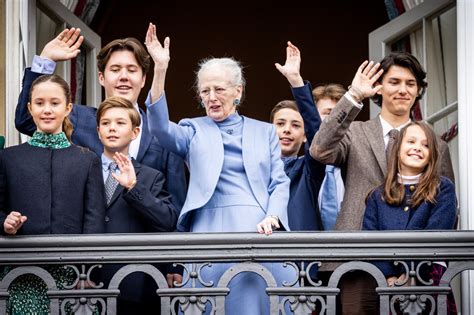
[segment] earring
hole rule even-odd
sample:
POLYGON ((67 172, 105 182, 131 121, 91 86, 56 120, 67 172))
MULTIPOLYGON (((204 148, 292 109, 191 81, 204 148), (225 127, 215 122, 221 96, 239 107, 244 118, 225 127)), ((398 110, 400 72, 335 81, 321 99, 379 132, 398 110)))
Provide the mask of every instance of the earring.
POLYGON ((233 102, 234 105, 236 106, 240 105, 240 99, 235 99, 233 102))
POLYGON ((203 101, 202 101, 199 103, 202 108, 205 108, 205 105, 203 101))

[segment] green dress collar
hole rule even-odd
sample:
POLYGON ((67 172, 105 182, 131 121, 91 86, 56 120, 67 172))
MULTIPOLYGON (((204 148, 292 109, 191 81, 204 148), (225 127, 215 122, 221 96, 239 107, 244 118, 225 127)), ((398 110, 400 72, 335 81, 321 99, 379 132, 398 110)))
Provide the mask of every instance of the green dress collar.
POLYGON ((33 135, 27 143, 32 146, 44 148, 61 149, 67 148, 72 145, 67 138, 64 132, 57 134, 48 134, 36 131, 35 131, 33 135))

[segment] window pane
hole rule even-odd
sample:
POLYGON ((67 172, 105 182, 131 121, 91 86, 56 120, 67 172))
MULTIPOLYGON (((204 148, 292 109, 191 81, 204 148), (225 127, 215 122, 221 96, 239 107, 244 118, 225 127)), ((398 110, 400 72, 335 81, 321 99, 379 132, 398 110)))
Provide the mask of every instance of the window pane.
POLYGON ((428 87, 426 112, 428 116, 436 112, 457 100, 457 62, 456 19, 456 10, 453 8, 437 17, 427 21, 426 35, 427 73, 428 87))

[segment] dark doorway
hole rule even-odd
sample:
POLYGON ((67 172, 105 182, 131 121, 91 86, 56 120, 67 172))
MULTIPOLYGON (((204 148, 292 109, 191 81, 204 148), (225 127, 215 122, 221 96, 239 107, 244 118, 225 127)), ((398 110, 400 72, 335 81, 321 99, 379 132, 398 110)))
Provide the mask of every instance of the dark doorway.
MULTIPOLYGON (((247 82, 246 99, 241 109, 243 115, 268 121, 271 108, 280 100, 292 98, 287 80, 273 67, 275 62, 284 63, 286 42, 290 39, 302 52, 302 75, 315 86, 320 83, 337 82, 347 87, 360 63, 368 57, 368 33, 388 22, 383 0, 373 1, 287 1, 284 5, 271 1, 192 1, 152 1, 102 0, 91 27, 101 36, 103 45, 114 39, 131 36, 144 40, 148 22, 157 24, 159 40, 169 35, 171 39, 171 60, 166 82, 166 92, 170 110, 170 116, 173 122, 185 117, 194 117, 203 114, 198 105, 193 89, 194 71, 199 60, 206 57, 232 56, 244 63, 247 82)), ((367 106, 358 119, 369 119, 367 106)), ((151 83, 151 72, 147 79, 147 88, 151 83)), ((146 96, 146 92, 139 97, 142 102, 146 96)))

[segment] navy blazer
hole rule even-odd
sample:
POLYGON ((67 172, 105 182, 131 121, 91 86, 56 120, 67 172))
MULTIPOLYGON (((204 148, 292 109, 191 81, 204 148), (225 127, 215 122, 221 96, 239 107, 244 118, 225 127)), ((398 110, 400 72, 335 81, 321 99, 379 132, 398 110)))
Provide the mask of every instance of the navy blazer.
MULTIPOLYGON (((141 164, 132 158, 132 162, 136 172, 137 182, 135 186, 129 191, 122 186, 118 185, 106 210, 105 224, 106 226, 106 233, 135 233, 158 232, 171 232, 175 230, 177 219, 177 213, 174 206, 171 202, 171 197, 164 189, 165 179, 163 174, 156 170, 141 164)), ((150 279, 143 273, 134 273, 123 280, 121 284, 121 289, 120 298, 137 302, 143 301, 146 296, 151 297, 153 294, 152 290, 153 286, 150 279)), ((123 265, 105 265, 101 273, 101 279, 107 286, 115 272, 123 265)))
POLYGON ((27 220, 17 234, 31 235, 48 234, 68 234, 103 233, 105 212, 104 199, 104 188, 100 160, 96 155, 87 149, 73 145, 64 149, 57 149, 39 148, 25 143, 21 145, 10 147, 0 152, 0 221, 3 223, 7 215, 12 211, 17 211, 26 216, 27 220))
POLYGON ((157 232, 171 232, 175 230, 177 219, 177 213, 175 208, 171 201, 171 197, 168 192, 164 189, 165 179, 164 175, 159 171, 138 163, 135 159, 131 159, 136 173, 137 183, 130 191, 119 185, 115 191, 107 208, 105 220, 106 224, 106 233, 134 233, 157 232))
MULTIPOLYGON (((158 170, 164 174, 166 179, 165 186, 165 190, 171 194, 173 203, 178 211, 182 208, 186 194, 186 180, 184 164, 183 160, 178 156, 168 151, 159 144, 158 139, 151 135, 148 130, 148 123, 146 114, 140 108, 140 112, 143 123, 141 139, 137 159, 142 164, 158 170)), ((69 117, 74 127, 74 131, 72 135, 72 142, 77 145, 89 148, 93 151, 100 157, 103 151, 103 146, 98 136, 96 121, 96 108, 82 105, 74 105, 71 113, 69 117)), ((42 75, 41 73, 32 72, 30 68, 26 68, 24 74, 22 88, 16 109, 15 118, 15 125, 17 130, 22 133, 30 136, 36 131, 36 127, 27 107, 31 85, 36 78, 42 75)))
MULTIPOLYGON (((417 185, 406 185, 405 190, 405 199, 400 206, 392 206, 387 204, 382 198, 383 186, 379 187, 371 193, 367 201, 363 224, 363 230, 440 230, 453 229, 456 221, 457 213, 457 204, 456 200, 455 187, 452 181, 446 177, 441 176, 441 179, 435 204, 425 201, 417 207, 410 207, 408 202, 411 198, 413 188, 417 185)), ((402 274, 401 266, 395 266, 390 262, 377 262, 376 264, 386 277, 391 276, 402 274)))
POLYGON ((312 158, 309 152, 309 147, 315 134, 319 129, 321 122, 312 94, 312 88, 309 82, 305 82, 304 86, 296 88, 292 88, 292 92, 297 105, 304 122, 305 133, 307 140, 305 147, 305 154, 285 165, 285 172, 290 179, 290 197, 288 205, 288 216, 289 226, 292 231, 305 231, 324 230, 322 223, 318 201, 319 190, 324 179, 326 165, 319 162, 312 158))

